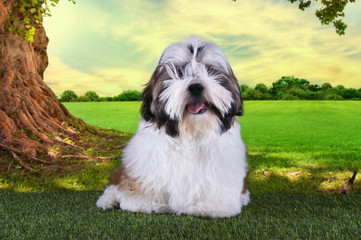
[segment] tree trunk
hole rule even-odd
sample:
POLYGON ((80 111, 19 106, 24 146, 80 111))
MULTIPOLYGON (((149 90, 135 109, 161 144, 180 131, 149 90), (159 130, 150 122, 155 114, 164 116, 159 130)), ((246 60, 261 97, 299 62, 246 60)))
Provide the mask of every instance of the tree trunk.
POLYGON ((43 159, 47 160, 54 158, 54 154, 48 150, 57 143, 62 142, 66 144, 63 140, 67 138, 74 140, 78 139, 80 135, 69 126, 73 123, 84 124, 71 115, 65 107, 61 104, 52 91, 43 81, 43 74, 48 64, 48 57, 46 52, 48 41, 44 28, 37 26, 34 38, 34 42, 28 42, 21 36, 16 36, 8 30, 10 22, 8 18, 10 13, 9 11, 18 0, 1 0, 0 3, 0 150, 8 151, 15 160, 18 154, 27 159, 43 159))

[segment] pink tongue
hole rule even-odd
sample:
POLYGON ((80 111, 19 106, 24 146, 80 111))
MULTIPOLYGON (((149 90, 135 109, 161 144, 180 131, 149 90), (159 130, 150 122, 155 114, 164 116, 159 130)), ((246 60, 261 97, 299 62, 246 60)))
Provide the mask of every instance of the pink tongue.
POLYGON ((205 104, 202 102, 198 102, 193 104, 188 105, 188 111, 193 114, 196 114, 205 107, 205 104))

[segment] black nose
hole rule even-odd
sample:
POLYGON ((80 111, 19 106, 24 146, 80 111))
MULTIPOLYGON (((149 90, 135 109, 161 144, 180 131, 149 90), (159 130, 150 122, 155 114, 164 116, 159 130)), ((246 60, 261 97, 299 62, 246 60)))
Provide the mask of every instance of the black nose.
POLYGON ((198 84, 191 84, 188 89, 190 93, 194 96, 197 96, 201 94, 204 89, 204 87, 200 84, 196 83, 198 84))

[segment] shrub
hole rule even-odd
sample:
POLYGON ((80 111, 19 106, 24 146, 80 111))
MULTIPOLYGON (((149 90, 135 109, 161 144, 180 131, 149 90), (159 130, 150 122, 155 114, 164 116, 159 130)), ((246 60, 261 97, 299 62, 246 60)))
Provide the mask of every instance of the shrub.
POLYGON ((77 102, 88 102, 91 100, 89 98, 83 95, 84 96, 80 96, 77 98, 77 102))
POLYGON ((322 83, 321 90, 323 91, 327 91, 331 89, 332 89, 332 85, 329 83, 324 83, 323 85, 322 83))
POLYGON ((112 99, 115 101, 141 101, 142 99, 142 93, 140 91, 136 90, 127 90, 125 91, 124 91, 120 94, 112 99))
POLYGON ((242 96, 243 96, 244 101, 245 100, 257 100, 261 99, 262 95, 263 94, 259 91, 251 88, 247 88, 249 89, 246 89, 242 96))
POLYGON ((78 96, 76 95, 74 91, 70 90, 66 90, 60 95, 62 96, 58 99, 62 102, 72 102, 77 101, 78 96))
POLYGON ((91 91, 89 91, 84 94, 84 96, 88 99, 90 100, 88 101, 99 101, 99 96, 95 93, 97 92, 91 91))
POLYGON ((324 99, 327 100, 340 100, 344 99, 340 96, 336 94, 333 93, 325 95, 324 99))
POLYGON ((268 88, 265 84, 261 83, 260 83, 256 85, 254 89, 259 91, 263 94, 269 93, 268 92, 268 88))
POLYGON ((240 86, 241 92, 243 93, 250 87, 244 84, 243 84, 241 85, 240 86))
POLYGON ((282 100, 299 100, 299 98, 298 97, 293 95, 289 93, 285 94, 282 98, 282 100))

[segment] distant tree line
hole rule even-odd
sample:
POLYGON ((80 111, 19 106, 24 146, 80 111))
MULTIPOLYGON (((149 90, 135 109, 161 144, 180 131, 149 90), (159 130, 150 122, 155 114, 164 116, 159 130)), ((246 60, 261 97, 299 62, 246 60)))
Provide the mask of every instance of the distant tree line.
MULTIPOLYGON (((254 88, 252 88, 246 85, 241 85, 240 87, 242 91, 242 96, 244 100, 361 100, 361 89, 347 88, 341 85, 334 87, 329 83, 325 83, 321 85, 311 84, 308 80, 296 78, 293 76, 286 76, 273 83, 272 86, 268 87, 262 83, 257 84, 254 88)), ((112 97, 99 97, 95 91, 89 91, 81 96, 77 96, 73 90, 65 90, 61 95, 59 99, 62 102, 83 102, 96 101, 94 102, 103 101, 142 101, 142 93, 137 90, 127 90, 116 96, 112 97)))
POLYGON ((246 85, 241 85, 242 94, 244 100, 361 100, 361 88, 357 90, 353 88, 345 88, 342 84, 334 87, 329 83, 325 83, 320 86, 316 84, 310 84, 309 80, 296 78, 293 76, 284 77, 273 83, 271 87, 267 87, 265 84, 261 83, 257 84, 254 88, 249 87, 246 85))
POLYGON ((70 90, 65 90, 61 95, 59 99, 62 102, 94 102, 115 101, 141 101, 142 99, 142 94, 140 91, 136 90, 127 90, 116 96, 112 97, 99 97, 97 93, 93 91, 89 91, 85 93, 85 94, 81 96, 77 96, 74 91, 70 90))

